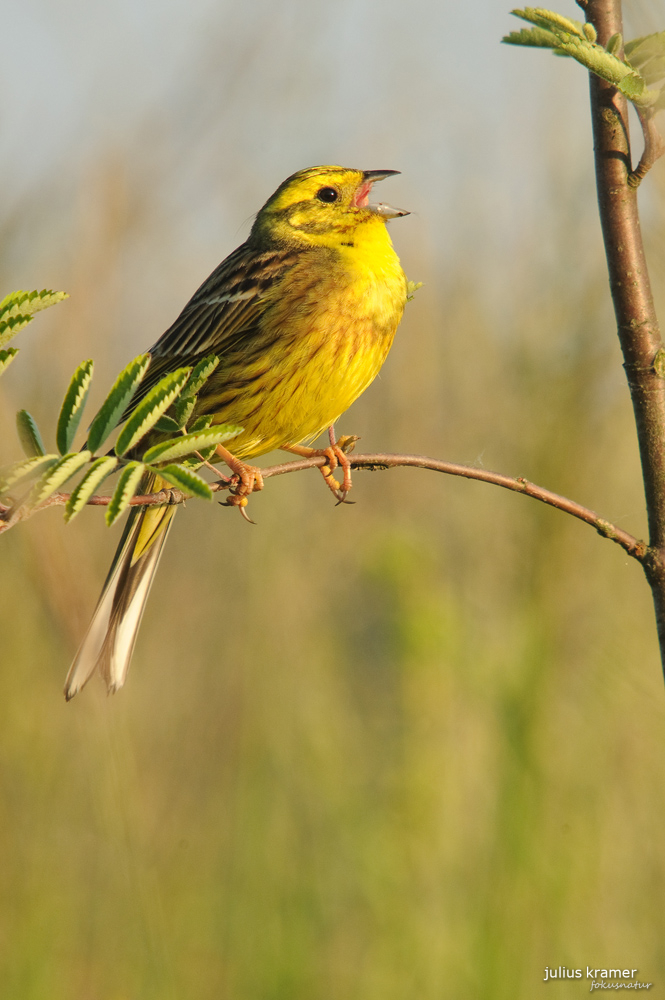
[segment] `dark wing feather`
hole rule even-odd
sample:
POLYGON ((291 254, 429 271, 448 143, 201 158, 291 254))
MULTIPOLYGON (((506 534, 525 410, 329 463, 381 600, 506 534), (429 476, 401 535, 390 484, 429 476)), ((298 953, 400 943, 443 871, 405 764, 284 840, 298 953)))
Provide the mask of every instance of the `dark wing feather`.
POLYGON ((174 323, 160 338, 150 350, 153 357, 204 355, 210 353, 223 354, 231 343, 236 344, 239 336, 251 330, 261 316, 268 302, 266 294, 292 263, 296 255, 291 251, 279 250, 260 253, 243 244, 220 264, 194 294, 174 323))
POLYGON ((131 404, 131 410, 164 375, 178 367, 194 363, 209 353, 221 356, 246 339, 249 345, 257 335, 261 318, 270 301, 269 291, 300 255, 291 250, 279 249, 260 252, 244 243, 223 261, 197 290, 175 321, 150 349, 152 359, 149 370, 131 404))

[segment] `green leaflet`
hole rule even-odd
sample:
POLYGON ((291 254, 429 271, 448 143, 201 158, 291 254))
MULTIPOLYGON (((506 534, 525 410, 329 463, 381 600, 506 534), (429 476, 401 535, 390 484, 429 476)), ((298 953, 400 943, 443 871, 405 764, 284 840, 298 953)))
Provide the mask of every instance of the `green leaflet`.
POLYGON ((556 36, 551 32, 539 27, 535 27, 531 29, 522 28, 518 31, 513 31, 503 37, 502 41, 507 44, 551 48, 556 50, 557 42, 556 36))
POLYGON ((219 364, 219 358, 213 354, 204 358, 196 364, 186 385, 180 397, 184 399, 196 396, 209 377, 219 364))
POLYGON ((165 376, 146 396, 137 406, 126 422, 118 437, 115 448, 116 454, 120 457, 135 446, 154 425, 171 404, 179 395, 191 372, 191 368, 181 368, 165 376))
POLYGON ((22 290, 11 293, 0 302, 0 348, 11 340, 16 333, 30 322, 34 313, 53 305, 68 297, 67 293, 49 290, 27 292, 22 290))
POLYGON ((92 377, 94 365, 92 360, 88 359, 80 364, 73 376, 63 401, 58 421, 56 433, 56 443, 61 456, 69 452, 81 419, 85 405, 92 377))
POLYGON ((172 464, 164 467, 156 468, 152 470, 166 481, 175 486, 184 492, 203 499, 212 500, 213 494, 208 484, 199 476, 192 471, 187 469, 180 465, 172 464))
POLYGON ((51 468, 59 459, 58 455, 52 454, 46 455, 40 454, 17 462, 4 469, 0 475, 0 489, 3 493, 10 487, 25 477, 32 476, 38 473, 42 473, 47 469, 51 468))
POLYGON ((636 73, 625 77, 616 84, 618 90, 622 92, 626 98, 636 105, 642 107, 655 103, 658 97, 658 93, 648 91, 644 82, 636 73), (645 104, 643 100, 645 94, 656 93, 654 100, 645 104))
POLYGON ((4 347, 12 338, 32 320, 32 316, 19 315, 6 320, 0 320, 0 347, 4 347))
POLYGON ((0 350, 0 374, 3 373, 18 353, 18 349, 12 348, 5 350, 0 350))
POLYGON ((20 313, 31 315, 63 300, 69 296, 64 292, 44 289, 40 292, 35 290, 30 292, 21 290, 8 294, 0 303, 0 321, 20 313))
POLYGON ((175 419, 179 430, 184 429, 192 414, 197 399, 196 395, 185 398, 179 398, 174 405, 174 409, 175 419))
POLYGON ((26 409, 18 411, 16 418, 18 436, 26 456, 31 457, 45 454, 45 450, 41 436, 35 421, 31 415, 26 409))
POLYGON ((211 426, 213 418, 213 414, 208 414, 197 417, 196 419, 191 425, 189 429, 190 433, 199 431, 203 429, 211 426))
POLYGON ((181 430, 179 423, 171 417, 167 415, 163 415, 155 424, 153 430, 161 432, 174 434, 178 434, 181 430))
POLYGON ((80 512, 90 499, 101 482, 117 468, 118 460, 113 456, 104 456, 94 461, 84 477, 72 492, 65 506, 65 521, 69 522, 80 512))
POLYGON ((179 399, 174 403, 174 414, 179 430, 185 429, 197 403, 197 395, 219 363, 219 358, 213 354, 196 363, 179 399))
MULTIPOLYGON (((211 426, 213 418, 214 417, 210 414, 200 416, 193 421, 189 429, 189 433, 194 433, 211 426)), ((201 459, 197 456, 193 456, 185 458, 181 464, 193 469, 199 468, 202 463, 201 459)), ((201 458, 205 461, 210 461, 215 453, 215 445, 200 451, 201 458)))
POLYGON ((61 458, 47 471, 39 482, 35 485, 31 499, 32 504, 37 505, 45 500, 63 485, 91 459, 91 452, 87 450, 67 454, 61 458))
POLYGON ((215 425, 208 428, 160 443, 147 450, 143 457, 144 461, 151 463, 170 460, 186 456, 202 449, 217 445, 229 440, 242 432, 242 428, 231 425, 215 425))
POLYGON ((128 506, 145 471, 145 466, 142 462, 132 461, 124 467, 119 477, 114 493, 106 511, 105 518, 107 526, 112 526, 128 506))
POLYGON ((89 429, 87 445, 94 454, 116 426, 146 372, 150 362, 150 355, 142 354, 129 363, 126 367, 118 376, 106 399, 93 419, 89 429))

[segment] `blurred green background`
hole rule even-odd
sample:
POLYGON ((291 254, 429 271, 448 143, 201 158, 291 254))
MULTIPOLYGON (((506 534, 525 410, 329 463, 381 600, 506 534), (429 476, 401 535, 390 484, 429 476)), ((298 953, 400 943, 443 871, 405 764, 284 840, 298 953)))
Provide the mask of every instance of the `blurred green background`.
MULTIPOLYGON (((658 996, 665 977, 665 697, 648 588, 637 565, 586 526, 521 496, 417 470, 355 474, 354 506, 335 507, 316 472, 274 480, 252 502, 253 528, 230 510, 194 502, 177 519, 146 614, 127 687, 108 699, 97 679, 69 706, 60 696, 64 676, 91 614, 120 531, 107 531, 93 508, 65 528, 59 510, 45 512, 2 538, 3 609, 0 624, 0 999, 7 1000, 372 1000, 571 997, 588 992, 588 981, 543 983, 545 966, 638 968, 658 996)), ((423 281, 381 376, 338 426, 362 437, 362 451, 413 451, 524 476, 577 499, 640 536, 646 529, 634 432, 615 334, 596 214, 585 74, 571 62, 499 45, 501 35, 518 25, 501 3, 289 0, 131 2, 2 0, 6 42, 0 76, 1 294, 17 288, 63 287, 72 296, 21 334, 22 355, 1 382, 2 461, 19 457, 13 414, 22 405, 51 428, 70 374, 82 358, 96 358, 93 407, 125 361, 156 340, 208 272, 247 235, 253 213, 289 172, 318 162, 401 170, 380 196, 414 213, 390 228, 410 278, 423 281)), ((665 305, 665 167, 660 163, 641 191, 644 229, 658 302, 665 305)), ((663 5, 632 3, 626 7, 629 37, 665 28, 663 5)))

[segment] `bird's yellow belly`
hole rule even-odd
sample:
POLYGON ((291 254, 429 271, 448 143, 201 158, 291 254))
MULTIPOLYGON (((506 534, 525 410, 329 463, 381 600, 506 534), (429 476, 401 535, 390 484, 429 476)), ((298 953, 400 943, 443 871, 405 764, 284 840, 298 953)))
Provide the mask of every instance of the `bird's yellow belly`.
MULTIPOLYGON (((243 432, 229 443, 228 448, 240 458, 251 458, 288 444, 311 440, 338 418, 372 382, 386 358, 403 311, 406 295, 406 280, 397 262, 378 282, 375 274, 362 272, 342 288, 338 277, 334 275, 306 290, 301 299, 299 322, 295 323, 293 315, 281 317, 279 302, 266 325, 265 338, 271 340, 271 327, 281 331, 270 347, 242 365, 245 387, 234 392, 232 385, 224 384, 224 360, 219 370, 220 394, 213 391, 214 407, 207 403, 206 412, 214 411, 214 423, 231 422, 243 427, 243 432), (321 302, 330 302, 328 309, 321 310, 321 302), (285 336, 283 330, 293 331, 285 336)), ((237 366, 229 358, 229 370, 237 366)))

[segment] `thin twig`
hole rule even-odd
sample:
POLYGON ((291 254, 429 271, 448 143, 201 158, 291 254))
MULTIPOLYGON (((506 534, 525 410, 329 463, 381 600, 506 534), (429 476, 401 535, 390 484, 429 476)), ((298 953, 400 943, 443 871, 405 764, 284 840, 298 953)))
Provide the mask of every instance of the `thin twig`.
POLYGON ((638 115, 642 129, 644 140, 644 148, 638 166, 628 174, 627 182, 632 188, 637 188, 647 173, 658 159, 665 153, 665 143, 655 123, 655 114, 652 108, 644 109, 636 107, 636 111, 638 115))
MULTIPOLYGON (((418 455, 380 453, 376 454, 349 456, 354 469, 372 471, 401 467, 415 467, 488 483, 528 496, 571 515, 594 527, 601 535, 617 543, 631 556, 641 562, 649 558, 649 551, 645 543, 602 517, 589 508, 520 477, 512 477, 480 468, 442 461, 418 455)), ((3 524, 2 519, 11 509, 0 506, 0 532, 40 510, 53 506, 64 505, 70 497, 69 493, 55 493, 36 508, 18 508, 3 524)), ((277 476, 322 466, 327 461, 323 455, 269 466, 261 471, 264 480, 277 476)), ((146 506, 183 503, 189 496, 178 489, 165 489, 156 493, 132 497, 130 504, 136 506, 146 506)), ((92 496, 87 505, 107 506, 110 502, 111 496, 92 496)), ((211 484, 211 489, 216 492, 228 489, 233 481, 221 480, 211 484)))

